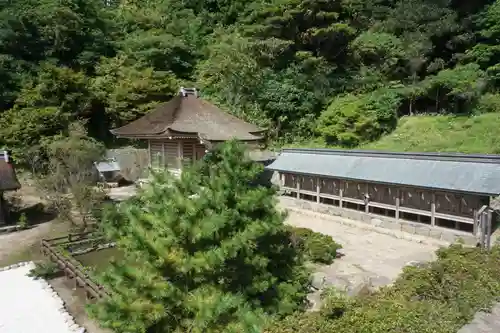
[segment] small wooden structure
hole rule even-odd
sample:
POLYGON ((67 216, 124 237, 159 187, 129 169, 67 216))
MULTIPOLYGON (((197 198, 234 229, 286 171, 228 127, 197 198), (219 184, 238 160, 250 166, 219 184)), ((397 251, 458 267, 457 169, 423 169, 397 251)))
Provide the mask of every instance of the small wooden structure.
POLYGON ((16 176, 15 171, 10 161, 9 156, 7 151, 0 151, 0 226, 6 223, 8 219, 9 214, 7 205, 5 200, 3 194, 8 191, 14 191, 20 188, 21 186, 16 176))
POLYGON ((110 295, 87 274, 84 268, 77 260, 70 256, 64 254, 61 250, 61 248, 68 247, 74 244, 85 242, 91 242, 99 239, 88 239, 87 237, 93 233, 91 232, 85 232, 87 233, 70 234, 65 236, 49 239, 43 239, 41 242, 41 252, 57 265, 63 271, 66 277, 74 280, 75 288, 80 287, 84 289, 86 298, 87 300, 94 301, 110 295))
POLYGON ((236 139, 251 145, 259 144, 263 138, 263 130, 231 115, 199 97, 197 89, 192 88, 181 88, 179 94, 169 101, 160 105, 144 116, 122 127, 110 131, 116 136, 123 138, 147 140, 148 144, 150 167, 165 168, 175 173, 179 173, 182 168, 193 161, 201 159, 207 151, 217 144, 232 139, 236 139))
POLYGON ((459 230, 476 234, 479 230, 481 214, 490 203, 490 197, 500 195, 500 155, 481 155, 422 153, 399 153, 372 151, 322 149, 285 149, 277 159, 268 168, 280 173, 280 185, 283 191, 297 198, 347 209, 359 210, 366 213, 387 216, 395 219, 416 222, 459 230))

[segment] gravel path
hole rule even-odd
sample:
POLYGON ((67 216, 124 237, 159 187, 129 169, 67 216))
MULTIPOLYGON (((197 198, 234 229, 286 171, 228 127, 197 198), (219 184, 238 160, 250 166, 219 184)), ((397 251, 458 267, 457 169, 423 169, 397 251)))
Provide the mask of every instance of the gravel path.
MULTIPOLYGON (((33 228, 26 230, 9 233, 0 235, 0 262, 6 259, 13 254, 21 252, 41 241, 41 239, 51 231, 53 227, 52 221, 47 223, 39 224, 33 228)), ((0 267, 4 265, 0 265, 0 267)))
POLYGON ((342 252, 345 256, 337 260, 331 265, 323 269, 331 275, 356 274, 368 275, 381 280, 392 281, 399 275, 403 267, 410 262, 420 262, 434 260, 438 245, 425 244, 398 238, 372 230, 366 228, 361 221, 357 227, 356 222, 336 217, 306 211, 298 209, 290 210, 287 223, 294 226, 310 228, 315 231, 332 236, 334 240, 343 246, 342 252))
POLYGON ((434 240, 420 239, 421 243, 409 239, 416 239, 410 235, 399 234, 396 236, 382 233, 377 229, 364 223, 342 218, 309 211, 297 208, 287 207, 282 202, 281 207, 288 209, 288 217, 285 223, 298 227, 304 227, 331 236, 335 241, 343 246, 342 251, 343 257, 336 259, 332 265, 315 267, 315 272, 312 279, 312 285, 316 290, 307 296, 311 304, 310 311, 318 311, 321 307, 321 299, 322 289, 332 286, 345 291, 349 295, 355 295, 390 284, 398 277, 404 266, 418 262, 430 261, 436 259, 435 252, 440 246, 434 240))
POLYGON ((60 333, 83 333, 85 330, 75 323, 71 315, 66 312, 63 302, 45 280, 36 280, 27 276, 30 270, 34 267, 34 263, 14 268, 8 269, 0 272, 0 285, 1 289, 0 306, 1 311, 0 322, 0 333, 37 333, 41 332, 60 333))

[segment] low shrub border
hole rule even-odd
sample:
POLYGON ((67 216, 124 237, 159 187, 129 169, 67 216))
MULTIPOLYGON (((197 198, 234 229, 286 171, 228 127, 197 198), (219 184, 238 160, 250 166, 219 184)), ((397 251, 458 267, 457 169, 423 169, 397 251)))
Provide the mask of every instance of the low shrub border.
POLYGON ((457 244, 437 251, 438 260, 419 267, 407 267, 392 286, 386 287, 373 294, 352 298, 348 298, 338 293, 326 296, 324 308, 319 313, 305 313, 297 314, 275 322, 267 329, 265 333, 329 333, 333 332, 352 333, 404 333, 455 333, 463 326, 472 320, 476 312, 491 307, 500 298, 500 247, 494 247, 490 253, 457 244))

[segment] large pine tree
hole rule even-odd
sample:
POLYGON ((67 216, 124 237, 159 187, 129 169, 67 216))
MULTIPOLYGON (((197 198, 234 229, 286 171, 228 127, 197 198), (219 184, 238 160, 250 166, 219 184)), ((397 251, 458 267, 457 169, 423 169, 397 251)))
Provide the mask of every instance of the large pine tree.
POLYGON ((102 223, 107 236, 117 241, 118 248, 125 254, 123 261, 112 263, 102 277, 102 285, 112 293, 111 297, 98 303, 92 310, 103 326, 113 328, 117 333, 166 332, 258 332, 266 314, 282 314, 289 313, 303 306, 307 289, 308 278, 300 255, 290 242, 290 235, 284 224, 285 215, 275 208, 274 189, 257 185, 255 181, 263 168, 247 158, 242 147, 233 141, 213 151, 201 163, 186 171, 177 179, 165 173, 156 174, 152 183, 135 197, 105 212, 102 223))

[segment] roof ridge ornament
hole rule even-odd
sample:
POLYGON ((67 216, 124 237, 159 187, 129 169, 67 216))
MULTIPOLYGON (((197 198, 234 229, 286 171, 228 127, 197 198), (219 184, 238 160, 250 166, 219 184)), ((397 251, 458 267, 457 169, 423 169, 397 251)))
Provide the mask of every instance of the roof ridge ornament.
POLYGON ((190 88, 180 87, 180 92, 183 97, 187 97, 189 95, 195 95, 193 96, 198 97, 198 92, 196 88, 190 88))

